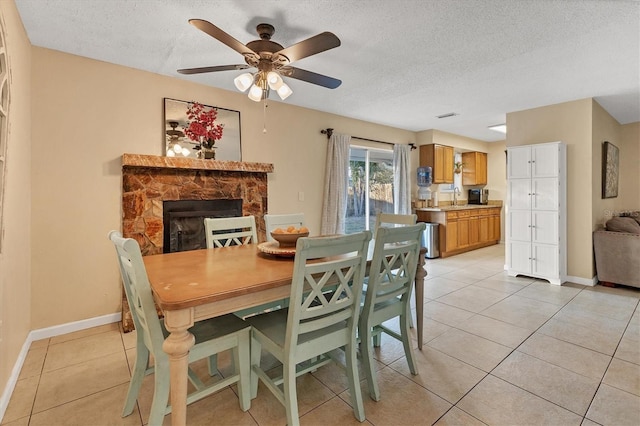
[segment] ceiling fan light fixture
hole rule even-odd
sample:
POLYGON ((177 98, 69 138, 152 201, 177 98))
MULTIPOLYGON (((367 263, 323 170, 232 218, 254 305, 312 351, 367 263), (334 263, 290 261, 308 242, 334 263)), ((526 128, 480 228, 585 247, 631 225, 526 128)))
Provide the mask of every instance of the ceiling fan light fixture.
POLYGON ((236 87, 239 91, 244 92, 252 86, 254 80, 254 76, 250 73, 244 73, 234 78, 234 83, 236 87))
POLYGON ((183 149, 181 145, 180 144, 176 142, 173 146, 172 148, 175 153, 178 154, 182 153, 183 149))
POLYGON ((277 91, 284 83, 282 78, 277 72, 271 71, 267 73, 267 81, 270 88, 277 91))
POLYGON ((249 90, 248 96, 252 101, 259 102, 262 100, 263 96, 263 89, 258 86, 254 83, 249 90))
POLYGON ((281 100, 284 100, 290 96, 293 92, 291 88, 285 83, 283 82, 281 86, 276 90, 281 100))

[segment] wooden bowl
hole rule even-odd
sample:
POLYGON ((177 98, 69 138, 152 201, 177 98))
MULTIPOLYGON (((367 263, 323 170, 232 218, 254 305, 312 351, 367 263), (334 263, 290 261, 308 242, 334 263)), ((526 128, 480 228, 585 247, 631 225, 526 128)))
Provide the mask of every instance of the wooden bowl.
POLYGON ((298 238, 303 237, 307 237, 309 234, 309 232, 299 233, 277 233, 271 232, 271 236, 278 242, 280 247, 295 247, 297 242, 298 238))

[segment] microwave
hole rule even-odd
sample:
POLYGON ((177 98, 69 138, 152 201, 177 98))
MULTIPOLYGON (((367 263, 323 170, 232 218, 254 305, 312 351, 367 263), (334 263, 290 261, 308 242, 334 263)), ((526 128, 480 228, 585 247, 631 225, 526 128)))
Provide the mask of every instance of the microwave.
POLYGON ((484 205, 488 204, 489 193, 489 189, 468 189, 468 204, 484 205))

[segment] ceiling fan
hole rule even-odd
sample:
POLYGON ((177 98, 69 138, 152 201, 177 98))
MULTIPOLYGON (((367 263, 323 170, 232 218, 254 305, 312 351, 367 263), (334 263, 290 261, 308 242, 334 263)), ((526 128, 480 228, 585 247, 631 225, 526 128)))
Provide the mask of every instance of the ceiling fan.
POLYGON ((213 66, 183 69, 176 70, 182 74, 194 74, 232 70, 243 70, 253 67, 259 70, 254 73, 244 73, 234 79, 235 86, 244 93, 249 88, 249 98, 257 102, 267 98, 270 89, 276 91, 282 100, 291 95, 293 90, 283 81, 282 77, 289 77, 335 90, 341 84, 340 80, 321 74, 290 66, 291 63, 336 47, 340 46, 341 42, 333 33, 323 32, 286 48, 270 39, 276 30, 272 25, 264 23, 259 24, 256 29, 260 39, 243 44, 224 31, 207 21, 199 19, 190 19, 189 23, 243 55, 246 64, 213 66))

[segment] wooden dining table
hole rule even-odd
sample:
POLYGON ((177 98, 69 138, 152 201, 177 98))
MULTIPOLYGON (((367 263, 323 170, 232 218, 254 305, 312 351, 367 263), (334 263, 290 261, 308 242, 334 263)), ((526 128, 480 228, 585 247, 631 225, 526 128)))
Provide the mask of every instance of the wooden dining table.
MULTIPOLYGON (((163 344, 163 349, 168 355, 170 362, 170 381, 172 413, 171 422, 174 426, 186 425, 186 409, 188 358, 189 350, 194 344, 194 336, 188 331, 196 322, 272 302, 288 298, 293 274, 293 257, 281 257, 263 253, 256 244, 188 251, 147 256, 143 258, 155 300, 163 312, 165 326, 170 333, 163 344)), ((415 282, 418 349, 423 349, 423 300, 425 248, 420 253, 415 282)), ((368 261, 373 258, 373 244, 369 245, 368 261)))

